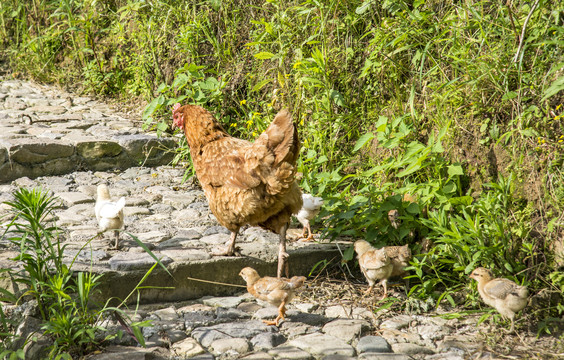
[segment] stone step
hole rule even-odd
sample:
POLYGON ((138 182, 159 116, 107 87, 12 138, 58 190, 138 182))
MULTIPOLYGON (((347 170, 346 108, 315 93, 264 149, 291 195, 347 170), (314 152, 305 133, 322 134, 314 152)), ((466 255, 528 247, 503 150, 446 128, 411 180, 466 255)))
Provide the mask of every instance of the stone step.
POLYGON ((158 137, 154 134, 141 132, 141 122, 120 116, 108 106, 95 100, 66 93, 52 87, 38 85, 18 80, 5 80, 0 83, 0 185, 21 177, 35 178, 41 176, 66 174, 81 170, 103 171, 113 169, 124 169, 141 165, 152 167, 170 163, 174 156, 173 150, 176 146, 176 141, 170 137, 158 137))
MULTIPOLYGON (((133 167, 121 172, 75 172, 62 176, 42 176, 35 179, 19 178, 10 184, 0 185, 0 203, 13 200, 13 194, 19 187, 44 189, 59 199, 60 207, 54 211, 53 219, 61 230, 60 240, 65 247, 64 260, 76 271, 92 271, 104 275, 102 284, 98 287, 103 301, 110 297, 125 299, 156 261, 132 238, 137 238, 158 257, 171 274, 157 266, 144 285, 160 288, 142 290, 141 295, 142 302, 178 301, 197 298, 206 295, 223 296, 242 291, 241 287, 220 285, 214 282, 243 285, 243 280, 238 274, 243 267, 252 266, 263 275, 276 276, 279 236, 273 233, 256 227, 242 228, 236 242, 243 257, 212 257, 211 253, 223 246, 230 239, 229 231, 219 224, 211 212, 203 192, 194 181, 182 183, 184 169, 162 166, 156 168, 133 167), (120 235, 120 250, 109 249, 113 242, 110 232, 97 238, 98 226, 94 211, 97 184, 107 184, 113 199, 125 197, 124 219, 125 229, 120 235)), ((305 242, 295 241, 301 230, 297 221, 288 232, 291 275, 307 275, 318 262, 340 257, 338 246, 344 251, 351 244, 340 242, 305 242)), ((8 259, 15 257, 19 249, 8 240, 10 233, 4 235, 5 225, 0 224, 0 268, 14 268, 17 263, 8 259)), ((10 206, 0 204, 0 219, 11 220, 10 206)), ((10 281, 6 276, 0 286, 12 288, 10 281)))

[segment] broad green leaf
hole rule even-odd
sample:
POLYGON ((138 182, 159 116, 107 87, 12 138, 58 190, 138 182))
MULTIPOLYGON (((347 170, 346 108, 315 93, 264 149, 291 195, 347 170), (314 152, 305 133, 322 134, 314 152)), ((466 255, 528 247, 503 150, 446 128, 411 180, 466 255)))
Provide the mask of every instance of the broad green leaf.
POLYGON ((448 167, 448 171, 449 177, 453 177, 459 175, 461 176, 464 175, 463 169, 462 166, 458 165, 451 165, 449 166, 448 167))
POLYGON ((261 89, 266 85, 272 81, 271 79, 265 79, 255 85, 251 90, 253 92, 259 91, 261 89))
POLYGON ((415 215, 420 213, 421 211, 418 203, 411 203, 406 207, 406 211, 411 214, 413 214, 415 215))
POLYGON ((356 152, 363 147, 370 141, 374 138, 374 134, 372 132, 368 132, 368 133, 363 134, 357 141, 354 148, 353 147, 353 152, 356 152))
POLYGON ((362 4, 355 9, 355 13, 359 15, 361 15, 365 13, 367 11, 374 1, 375 0, 365 0, 362 4))
POLYGON ((511 91, 503 95, 502 100, 505 101, 510 100, 518 96, 519 95, 515 92, 511 91))
POLYGON ((339 91, 332 89, 330 92, 330 96, 334 103, 339 106, 344 107, 345 105, 345 100, 341 93, 339 91))
POLYGON ((264 60, 269 59, 275 56, 273 55, 275 54, 268 52, 261 52, 254 55, 254 57, 258 59, 264 60))
POLYGON ((143 112, 142 119, 147 119, 148 117, 153 115, 153 114, 160 105, 160 101, 164 99, 162 95, 152 100, 145 108, 143 112))

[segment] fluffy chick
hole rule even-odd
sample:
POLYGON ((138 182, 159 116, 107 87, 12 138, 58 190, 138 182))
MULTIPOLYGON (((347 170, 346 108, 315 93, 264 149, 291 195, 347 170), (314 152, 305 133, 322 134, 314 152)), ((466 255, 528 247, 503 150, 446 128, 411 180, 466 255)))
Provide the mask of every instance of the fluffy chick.
POLYGON ((311 231, 310 224, 310 220, 314 219, 319 212, 324 202, 321 197, 315 197, 309 194, 302 193, 302 197, 303 203, 302 207, 296 216, 298 220, 303 226, 303 231, 301 237, 305 239, 305 241, 309 241, 313 240, 313 235, 311 231), (308 236, 306 238, 306 228, 308 232, 308 236))
POLYGON ((261 278, 255 269, 250 267, 246 267, 241 270, 239 274, 246 282, 248 292, 256 298, 267 302, 270 304, 278 307, 278 315, 274 321, 262 321, 268 325, 279 325, 279 320, 285 320, 286 304, 290 302, 294 296, 297 289, 303 286, 306 279, 304 276, 295 276, 290 279, 269 277, 268 276, 261 278))
POLYGON ((384 291, 383 299, 387 297, 387 279, 391 276, 393 269, 393 265, 390 259, 386 254, 385 248, 377 249, 373 247, 367 242, 363 240, 359 240, 354 243, 355 252, 357 253, 360 267, 369 284, 369 287, 365 294, 369 294, 372 290, 375 284, 376 280, 381 280, 384 291))
POLYGON ((472 272, 469 277, 477 281, 479 293, 485 303, 493 307, 503 316, 511 319, 511 327, 509 332, 514 332, 514 320, 516 313, 523 309, 527 305, 528 291, 526 287, 518 285, 512 281, 504 278, 494 278, 490 270, 480 267, 472 272))
POLYGON ((118 230, 122 228, 124 224, 123 208, 125 207, 125 198, 121 197, 117 202, 112 202, 107 185, 101 183, 97 188, 97 200, 95 206, 95 213, 101 232, 109 230, 114 230, 115 244, 115 249, 119 249, 119 232, 118 230))
POLYGON ((386 254, 389 258, 393 266, 392 272, 390 277, 403 276, 406 274, 405 267, 407 267, 412 257, 411 251, 407 244, 403 246, 388 246, 384 247, 386 254))

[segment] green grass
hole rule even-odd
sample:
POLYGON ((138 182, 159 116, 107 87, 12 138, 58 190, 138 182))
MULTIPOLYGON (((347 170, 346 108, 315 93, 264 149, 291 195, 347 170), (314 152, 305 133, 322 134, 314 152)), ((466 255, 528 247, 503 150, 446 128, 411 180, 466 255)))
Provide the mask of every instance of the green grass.
MULTIPOLYGON (((465 283, 472 266, 493 266, 497 275, 513 277, 535 289, 559 287, 553 275, 557 267, 551 248, 563 236, 564 178, 562 171, 564 147, 563 2, 554 0, 540 0, 533 9, 531 2, 385 0, 381 1, 273 1, 138 1, 36 0, 28 2, 5 0, 0 5, 1 48, 15 73, 42 81, 78 85, 78 91, 144 101, 143 128, 171 133, 171 105, 178 101, 201 104, 213 112, 233 135, 252 140, 262 132, 280 108, 289 108, 297 122, 303 146, 298 165, 304 190, 325 197, 326 236, 353 235, 381 245, 410 242, 416 251, 423 236, 432 239, 436 245, 430 253, 417 257, 413 265, 419 284, 411 295, 441 299, 465 283), (399 209, 403 226, 393 230, 387 219, 387 210, 399 209), (418 196, 415 203, 400 201, 406 192, 418 196), (432 292, 436 284, 444 291, 439 297, 432 292), (460 256, 460 250, 474 256, 460 256)), ((187 146, 182 142, 176 161, 189 160, 187 146)))

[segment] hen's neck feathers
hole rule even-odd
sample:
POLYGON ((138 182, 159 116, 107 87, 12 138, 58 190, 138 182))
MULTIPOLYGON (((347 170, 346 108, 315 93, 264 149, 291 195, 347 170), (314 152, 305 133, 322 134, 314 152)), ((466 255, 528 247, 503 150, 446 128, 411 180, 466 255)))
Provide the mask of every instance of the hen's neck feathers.
POLYGON ((201 107, 196 106, 187 105, 178 110, 182 111, 183 117, 184 130, 186 138, 191 150, 199 149, 209 143, 222 138, 230 136, 217 121, 210 112, 201 107))

